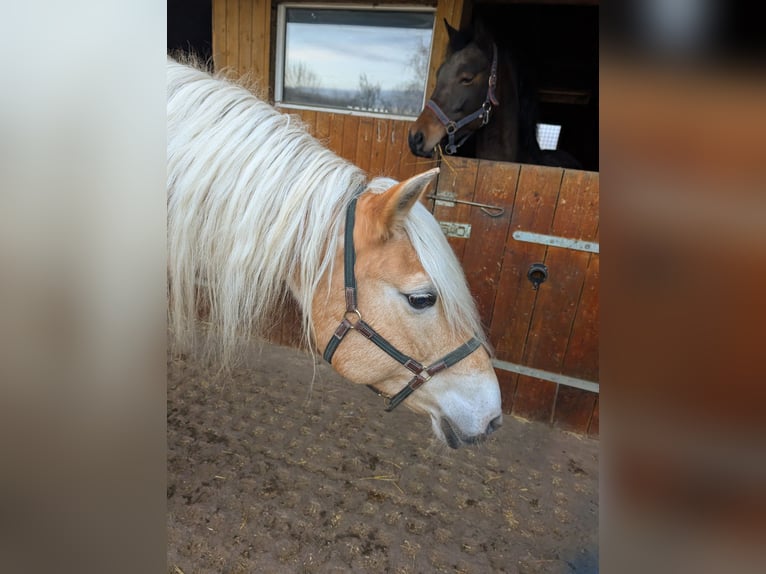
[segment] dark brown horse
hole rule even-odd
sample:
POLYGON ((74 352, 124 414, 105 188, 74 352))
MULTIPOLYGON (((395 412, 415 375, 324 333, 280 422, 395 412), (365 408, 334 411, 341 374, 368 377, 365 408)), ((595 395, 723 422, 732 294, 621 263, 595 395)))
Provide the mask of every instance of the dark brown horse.
POLYGON ((471 30, 455 30, 445 21, 449 37, 448 56, 438 70, 436 87, 426 106, 410 128, 408 140, 412 154, 431 158, 437 145, 441 144, 443 153, 454 154, 465 144, 461 154, 486 159, 580 168, 580 164, 568 152, 541 150, 536 137, 536 103, 509 51, 496 43, 485 26, 478 21, 471 30))

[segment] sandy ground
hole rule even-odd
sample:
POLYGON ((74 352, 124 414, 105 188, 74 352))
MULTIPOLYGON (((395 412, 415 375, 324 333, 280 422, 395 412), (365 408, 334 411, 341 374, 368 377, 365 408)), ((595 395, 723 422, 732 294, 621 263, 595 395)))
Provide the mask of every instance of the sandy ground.
POLYGON ((505 415, 504 426, 482 445, 455 451, 435 441, 428 420, 403 408, 385 414, 382 400, 366 389, 345 381, 324 364, 317 365, 317 378, 311 387, 314 359, 299 351, 267 345, 236 369, 222 375, 185 356, 168 360, 168 573, 237 572, 369 572, 424 573, 432 572, 589 573, 598 572, 598 441, 505 415))

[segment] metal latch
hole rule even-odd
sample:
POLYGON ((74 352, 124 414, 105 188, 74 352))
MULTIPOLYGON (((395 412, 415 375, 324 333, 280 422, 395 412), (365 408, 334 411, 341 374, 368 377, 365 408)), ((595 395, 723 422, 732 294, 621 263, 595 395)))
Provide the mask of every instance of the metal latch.
POLYGON ((443 193, 439 195, 431 195, 425 196, 429 199, 434 200, 436 205, 448 207, 453 207, 457 204, 461 204, 479 207, 482 212, 493 218, 502 216, 506 210, 502 207, 496 206, 464 200, 457 199, 456 193, 443 193))

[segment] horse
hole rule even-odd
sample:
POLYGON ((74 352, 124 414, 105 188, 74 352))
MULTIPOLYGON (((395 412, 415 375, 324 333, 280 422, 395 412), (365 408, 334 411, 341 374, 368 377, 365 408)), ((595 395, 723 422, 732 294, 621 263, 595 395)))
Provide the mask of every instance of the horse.
POLYGON ((187 345, 196 335, 200 305, 208 310, 209 328, 224 358, 240 343, 261 336, 289 293, 300 307, 303 346, 322 355, 338 373, 355 383, 369 386, 387 400, 386 411, 402 403, 415 412, 429 416, 435 437, 452 448, 479 442, 502 424, 500 391, 478 315, 461 268, 435 219, 419 200, 438 174, 438 167, 400 182, 382 176, 369 180, 361 169, 334 154, 308 133, 298 119, 279 112, 239 84, 168 57, 167 70, 168 318, 173 345, 187 345))
POLYGON ((474 149, 466 155, 484 159, 580 168, 580 163, 565 151, 541 150, 537 141, 536 126, 536 103, 524 74, 520 73, 518 64, 508 49, 498 44, 481 20, 477 20, 472 28, 456 30, 445 21, 449 39, 447 56, 437 72, 437 82, 431 97, 418 117, 409 128, 408 143, 413 154, 423 157, 432 157, 438 144, 447 155, 455 154, 460 147, 467 143, 474 149))

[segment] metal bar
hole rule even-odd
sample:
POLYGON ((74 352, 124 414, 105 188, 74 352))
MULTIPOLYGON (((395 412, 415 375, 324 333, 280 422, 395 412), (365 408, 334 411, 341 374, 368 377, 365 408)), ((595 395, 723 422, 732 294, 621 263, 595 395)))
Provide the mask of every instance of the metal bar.
POLYGON ((556 373, 541 370, 493 358, 492 363, 495 368, 511 372, 576 388, 596 393, 599 393, 599 383, 584 380, 556 373))
POLYGON ((429 195, 425 198, 433 200, 439 205, 452 206, 457 203, 462 204, 479 207, 485 214, 493 218, 502 216, 505 212, 505 208, 471 201, 458 199, 451 195, 429 195))
POLYGON ((591 241, 585 241, 566 238, 523 231, 514 231, 512 235, 514 239, 520 241, 540 244, 594 253, 599 254, 599 243, 591 241))

